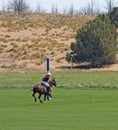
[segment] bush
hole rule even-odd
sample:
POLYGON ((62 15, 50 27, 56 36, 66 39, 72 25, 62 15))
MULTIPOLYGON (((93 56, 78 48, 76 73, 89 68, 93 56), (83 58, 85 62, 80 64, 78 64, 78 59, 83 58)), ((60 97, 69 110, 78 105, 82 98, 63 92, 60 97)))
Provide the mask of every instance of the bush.
POLYGON ((110 15, 111 22, 118 28, 118 7, 114 7, 116 8, 113 8, 113 10, 110 15))
POLYGON ((69 62, 73 53, 74 62, 78 63, 79 62, 90 62, 91 66, 94 67, 100 67, 107 64, 111 64, 115 62, 116 60, 116 46, 117 44, 116 39, 116 35, 117 35, 115 26, 112 24, 111 23, 110 19, 108 15, 101 15, 97 17, 96 18, 96 19, 87 23, 86 24, 85 26, 80 29, 77 33, 76 38, 76 43, 72 43, 71 46, 72 53, 67 54, 67 59, 69 62))

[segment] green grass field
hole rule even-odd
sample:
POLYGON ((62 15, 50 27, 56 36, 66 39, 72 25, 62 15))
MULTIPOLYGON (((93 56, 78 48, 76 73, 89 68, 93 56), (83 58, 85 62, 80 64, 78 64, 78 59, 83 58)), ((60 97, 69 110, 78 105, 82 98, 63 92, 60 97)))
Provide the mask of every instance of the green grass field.
POLYGON ((118 88, 117 90, 118 84, 118 79, 117 81, 118 73, 116 72, 85 72, 79 71, 77 72, 61 72, 53 73, 53 76, 56 77, 58 87, 53 89, 53 97, 54 97, 52 101, 47 101, 42 104, 38 102, 35 103, 32 97, 32 93, 31 88, 35 83, 40 82, 43 73, 40 74, 32 73, 21 74, 17 73, 6 73, 0 74, 0 130, 117 130, 118 128, 118 88))

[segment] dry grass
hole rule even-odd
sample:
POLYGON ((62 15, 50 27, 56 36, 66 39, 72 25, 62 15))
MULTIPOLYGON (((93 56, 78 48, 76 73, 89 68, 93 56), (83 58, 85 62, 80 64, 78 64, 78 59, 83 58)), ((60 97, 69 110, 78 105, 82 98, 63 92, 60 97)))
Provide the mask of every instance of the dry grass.
MULTIPOLYGON (((89 16, 75 15, 72 17, 68 16, 70 15, 54 14, 39 14, 41 13, 21 14, 20 15, 13 13, 2 13, 1 11, 0 16, 0 67, 2 68, 13 69, 11 70, 26 68, 24 69, 37 68, 41 68, 41 70, 45 70, 45 61, 46 57, 50 57, 51 61, 51 68, 54 69, 60 66, 68 65, 69 64, 65 61, 66 53, 70 51, 70 46, 71 42, 74 42, 75 40, 76 31, 84 25, 87 21, 92 19, 94 18, 93 16, 89 16)), ((2 70, 1 68, 0 71, 2 70)))

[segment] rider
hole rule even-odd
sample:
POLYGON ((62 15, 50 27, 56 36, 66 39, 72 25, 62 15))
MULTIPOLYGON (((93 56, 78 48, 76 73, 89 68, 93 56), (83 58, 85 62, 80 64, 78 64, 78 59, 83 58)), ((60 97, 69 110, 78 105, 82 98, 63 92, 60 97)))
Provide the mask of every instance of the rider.
POLYGON ((52 73, 48 72, 47 73, 43 78, 41 83, 45 86, 43 87, 46 87, 47 91, 47 97, 49 94, 49 88, 50 86, 48 82, 50 78, 51 74, 52 73))

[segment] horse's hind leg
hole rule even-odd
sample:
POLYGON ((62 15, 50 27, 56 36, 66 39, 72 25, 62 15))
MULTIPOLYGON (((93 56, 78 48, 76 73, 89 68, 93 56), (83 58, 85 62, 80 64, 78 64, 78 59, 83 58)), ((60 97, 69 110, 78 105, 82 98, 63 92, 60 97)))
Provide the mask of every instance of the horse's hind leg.
POLYGON ((36 92, 34 87, 33 89, 33 94, 32 95, 34 98, 35 103, 37 100, 35 96, 36 92))
POLYGON ((39 94, 39 97, 38 97, 41 104, 43 103, 43 102, 41 98, 41 94, 39 94))
POLYGON ((35 91, 32 95, 34 98, 35 103, 37 100, 35 96, 36 92, 35 91))

